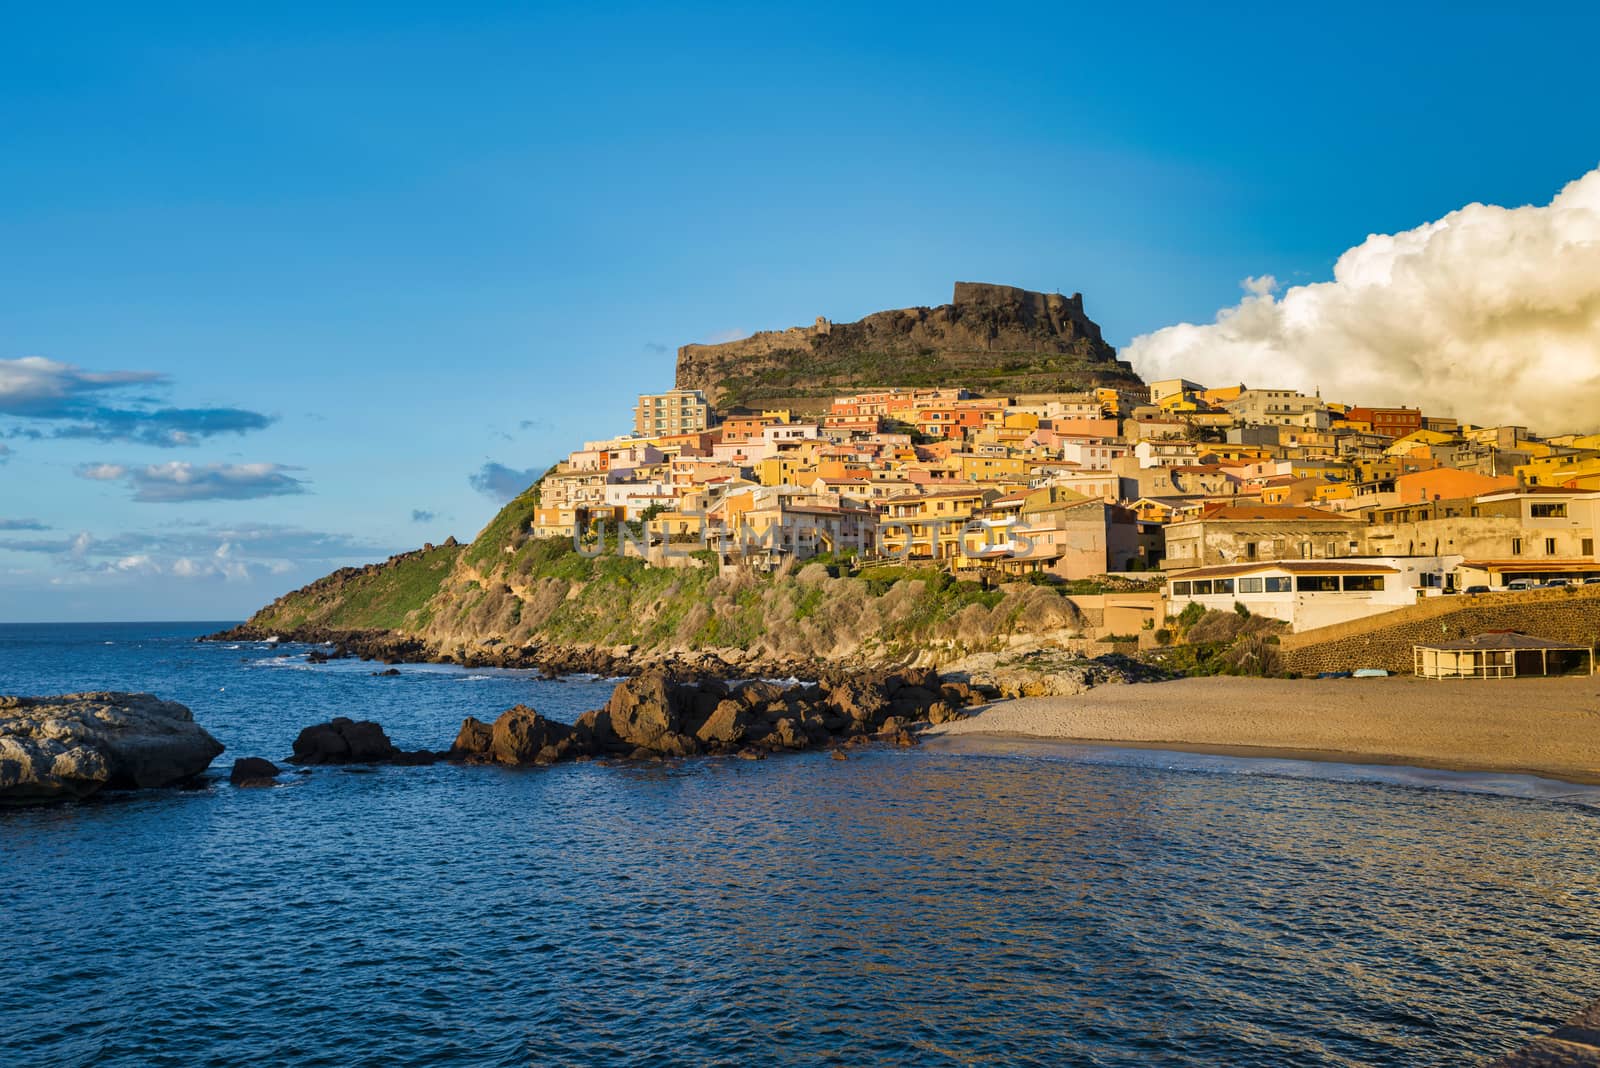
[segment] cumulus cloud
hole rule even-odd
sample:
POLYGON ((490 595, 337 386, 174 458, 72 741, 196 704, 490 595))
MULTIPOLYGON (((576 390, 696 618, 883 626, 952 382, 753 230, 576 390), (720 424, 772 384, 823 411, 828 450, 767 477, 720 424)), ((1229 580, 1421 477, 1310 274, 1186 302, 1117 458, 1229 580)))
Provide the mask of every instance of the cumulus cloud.
POLYGON ((127 397, 126 391, 135 387, 169 385, 167 376, 149 371, 90 371, 39 356, 0 360, 0 414, 25 421, 21 434, 33 438, 72 438, 176 447, 196 444, 200 440, 227 433, 243 433, 268 427, 272 419, 260 413, 238 408, 194 408, 158 407, 146 398, 127 397))
POLYGON ((1402 234, 1372 235, 1338 257, 1332 281, 1292 287, 1281 293, 1272 276, 1245 279, 1246 296, 1207 325, 1181 324, 1135 338, 1124 354, 1147 380, 1180 376, 1218 386, 1242 382, 1257 387, 1319 388, 1327 398, 1354 404, 1407 404, 1479 423, 1516 423, 1551 432, 1600 428, 1600 173, 1599 168, 1570 183, 1548 205, 1507 208, 1474 203, 1402 234))
POLYGON ((393 550, 348 536, 276 524, 231 524, 183 523, 148 532, 125 532, 101 538, 84 531, 69 537, 42 539, 0 539, 0 551, 36 554, 52 558, 68 576, 163 575, 181 579, 246 581, 258 574, 282 574, 303 565, 325 567, 381 557, 393 550))
POLYGON ((437 513, 428 510, 420 509, 413 509, 411 513, 411 521, 418 523, 426 523, 431 522, 437 517, 437 513))
POLYGON ((541 476, 542 470, 537 468, 515 469, 496 462, 487 462, 476 472, 468 476, 469 484, 476 490, 502 502, 509 501, 528 488, 541 476))
POLYGON ((50 527, 34 519, 12 518, 0 518, 0 531, 48 531, 50 527))
POLYGON ((192 464, 185 461, 140 466, 104 463, 82 465, 76 470, 79 477, 95 481, 124 482, 133 489, 132 501, 170 503, 205 500, 242 500, 305 493, 306 483, 286 473, 299 469, 271 463, 231 464, 192 464))

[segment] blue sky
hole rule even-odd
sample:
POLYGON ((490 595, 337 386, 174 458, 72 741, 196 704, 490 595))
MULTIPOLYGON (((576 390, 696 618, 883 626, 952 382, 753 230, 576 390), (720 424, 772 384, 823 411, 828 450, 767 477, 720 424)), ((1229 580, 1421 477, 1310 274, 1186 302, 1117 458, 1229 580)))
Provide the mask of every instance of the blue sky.
POLYGON ((324 571, 452 535, 468 539, 498 507, 480 479, 486 464, 537 471, 583 439, 627 429, 633 393, 669 385, 679 343, 946 299, 956 278, 1076 291, 1114 343, 1236 303, 1241 278, 1270 273, 1286 284, 1325 278, 1336 256, 1371 233, 1408 228, 1470 202, 1541 203, 1600 159, 1600 93, 1591 74, 1598 19, 1580 8, 1399 10, 1398 4, 1304 16, 1267 6, 1225 17, 1188 4, 1121 15, 1054 4, 992 11, 931 5, 762 7, 395 5, 8 5, 0 9, 0 362, 0 392, 0 620, 234 618, 324 571))

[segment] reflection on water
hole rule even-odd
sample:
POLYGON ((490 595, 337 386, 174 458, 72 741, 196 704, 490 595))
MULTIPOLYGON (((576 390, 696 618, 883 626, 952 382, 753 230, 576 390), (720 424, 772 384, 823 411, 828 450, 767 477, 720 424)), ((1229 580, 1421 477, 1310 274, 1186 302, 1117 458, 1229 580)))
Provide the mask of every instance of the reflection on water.
MULTIPOLYGON (((175 1064, 636 1064, 1471 1064, 1556 1020, 1592 992, 1600 971, 1600 875, 1592 858, 1597 812, 1576 804, 1429 789, 1324 768, 1323 778, 1238 773, 1176 754, 969 744, 859 753, 842 763, 814 753, 782 759, 519 771, 446 767, 316 772, 280 789, 150 793, 69 808, 0 813, 0 949, 8 963, 0 1025, 13 1063, 175 1064)), ((91 651, 71 635, 25 644, 0 629, 1 690, 81 672, 122 675, 191 703, 233 751, 282 755, 300 725, 339 711, 392 723, 401 745, 442 745, 464 714, 486 715, 519 699, 564 716, 604 700, 604 682, 551 683, 511 672, 469 684, 459 672, 405 670, 401 679, 371 678, 371 665, 307 671, 258 666, 265 654, 147 638, 91 651)))

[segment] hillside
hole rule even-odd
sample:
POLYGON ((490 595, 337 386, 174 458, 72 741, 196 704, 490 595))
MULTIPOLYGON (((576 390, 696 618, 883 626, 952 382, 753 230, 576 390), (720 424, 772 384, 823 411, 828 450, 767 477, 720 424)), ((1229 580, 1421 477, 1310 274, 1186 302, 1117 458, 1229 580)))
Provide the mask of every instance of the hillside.
POLYGON ((744 339, 713 345, 687 344, 678 350, 676 387, 703 390, 716 406, 796 405, 858 388, 964 386, 983 394, 1070 392, 1100 386, 1138 388, 1142 381, 1102 338, 1100 327, 1084 314, 1082 295, 1045 294, 1002 285, 957 282, 950 304, 877 312, 852 323, 832 323, 820 317, 813 326, 761 332, 744 339))
POLYGON ((503 509, 472 544, 429 547, 362 568, 344 569, 280 598, 254 615, 234 636, 363 641, 360 649, 374 654, 568 670, 623 670, 656 663, 703 667, 736 666, 786 671, 948 659, 1036 638, 1056 641, 1079 634, 1084 622, 1062 589, 1018 583, 997 590, 957 581, 938 571, 882 567, 849 576, 821 561, 767 576, 747 572, 718 576, 713 568, 661 569, 612 555, 592 559, 578 554, 564 539, 534 539, 525 535, 536 497, 532 488, 503 509))

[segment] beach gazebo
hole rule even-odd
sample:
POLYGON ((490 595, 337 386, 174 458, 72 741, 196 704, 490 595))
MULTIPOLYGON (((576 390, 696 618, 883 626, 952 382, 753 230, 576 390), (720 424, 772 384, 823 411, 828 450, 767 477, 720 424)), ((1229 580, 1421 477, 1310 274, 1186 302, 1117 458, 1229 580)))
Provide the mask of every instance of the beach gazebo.
POLYGON ((1457 678, 1511 678, 1521 676, 1547 676, 1553 674, 1594 674, 1595 654, 1591 645, 1545 639, 1511 631, 1496 631, 1456 640, 1415 644, 1414 649, 1414 672, 1417 677, 1438 679, 1457 678))

